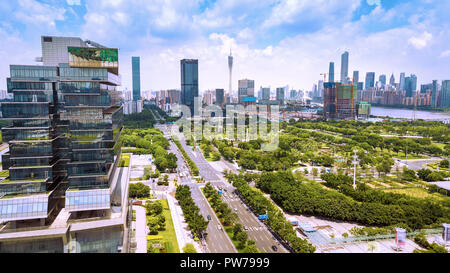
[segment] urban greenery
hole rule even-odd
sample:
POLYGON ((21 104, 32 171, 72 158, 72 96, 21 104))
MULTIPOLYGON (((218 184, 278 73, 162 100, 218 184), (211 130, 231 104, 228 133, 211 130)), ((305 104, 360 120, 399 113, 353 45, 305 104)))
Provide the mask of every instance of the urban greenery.
POLYGON ((192 198, 191 193, 189 186, 185 185, 179 185, 176 189, 175 197, 178 201, 182 209, 184 216, 189 228, 194 236, 200 237, 202 233, 206 230, 209 222, 204 219, 202 215, 199 214, 200 209, 197 206, 192 198))

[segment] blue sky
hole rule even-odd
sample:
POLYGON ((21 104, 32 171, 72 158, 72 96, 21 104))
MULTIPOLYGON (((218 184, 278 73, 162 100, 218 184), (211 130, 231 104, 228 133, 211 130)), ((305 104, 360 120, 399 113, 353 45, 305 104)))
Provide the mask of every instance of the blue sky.
MULTIPOLYGON (((350 53, 350 71, 359 70, 361 76, 370 71, 376 72, 376 77, 381 74, 394 75, 398 81, 400 72, 417 75, 419 83, 427 83, 434 79, 450 79, 450 1, 434 0, 314 0, 88 0, 19 0, 15 1, 2 1, 0 8, 0 35, 5 38, 0 43, 0 79, 4 79, 9 76, 9 64, 32 64, 35 57, 40 56, 40 35, 77 36, 120 49, 120 70, 123 80, 123 88, 131 88, 131 56, 141 56, 141 78, 143 90, 156 90, 180 87, 179 60, 185 58, 199 58, 200 90, 228 87, 227 57, 231 47, 234 57, 233 85, 236 90, 238 79, 253 78, 257 87, 264 86, 278 87, 288 85, 292 88, 310 90, 313 84, 322 78, 319 73, 327 72, 329 61, 335 61, 337 73, 340 69, 340 55, 347 49, 350 53)), ((0 88, 5 89, 5 80, 0 80, 0 88)))

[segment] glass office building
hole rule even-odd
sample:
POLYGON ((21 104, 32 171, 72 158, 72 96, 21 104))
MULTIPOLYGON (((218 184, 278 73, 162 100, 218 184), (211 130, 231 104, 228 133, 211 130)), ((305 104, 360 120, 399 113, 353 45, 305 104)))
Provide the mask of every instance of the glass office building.
MULTIPOLYGON (((77 41, 77 46, 54 47, 57 59, 66 61, 56 66, 40 66, 10 65, 10 76, 7 80, 8 92, 14 95, 14 102, 2 103, 3 119, 11 121, 11 125, 2 129, 3 140, 9 144, 9 152, 2 156, 3 170, 9 170, 9 176, 0 181, 0 222, 40 219, 48 224, 64 206, 68 212, 87 210, 100 210, 110 208, 111 183, 116 168, 120 151, 119 137, 122 129, 122 108, 116 105, 117 87, 121 81, 118 71, 118 49, 90 47, 82 42, 77 41)), ((52 44, 52 37, 43 37, 43 42, 52 44)))
POLYGON ((140 76, 140 57, 132 57, 132 79, 133 93, 132 91, 133 97, 133 101, 137 101, 141 100, 141 95, 140 76))
POLYGON ((198 60, 194 59, 184 59, 180 61, 181 67, 181 103, 189 107, 191 111, 191 116, 195 115, 194 114, 194 99, 199 95, 198 86, 198 60))

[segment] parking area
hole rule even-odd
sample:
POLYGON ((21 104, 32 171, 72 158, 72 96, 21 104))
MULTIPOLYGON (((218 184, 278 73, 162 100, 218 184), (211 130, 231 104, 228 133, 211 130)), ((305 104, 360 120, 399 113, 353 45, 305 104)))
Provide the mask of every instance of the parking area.
MULTIPOLYGON (((389 239, 373 241, 369 242, 363 241, 348 243, 332 244, 328 243, 333 239, 338 239, 343 238, 342 234, 347 233, 350 238, 352 236, 349 231, 352 227, 365 227, 358 224, 339 221, 332 221, 312 216, 296 215, 292 215, 285 213, 287 220, 292 221, 298 221, 298 223, 308 226, 316 230, 315 232, 307 233, 303 234, 297 230, 297 235, 302 238, 307 239, 314 245, 316 246, 318 253, 399 253, 411 253, 415 249, 420 248, 414 241, 409 238, 407 239, 405 244, 400 251, 397 251, 395 241, 394 239, 389 239)), ((426 236, 431 244, 435 239, 435 235, 426 236)))

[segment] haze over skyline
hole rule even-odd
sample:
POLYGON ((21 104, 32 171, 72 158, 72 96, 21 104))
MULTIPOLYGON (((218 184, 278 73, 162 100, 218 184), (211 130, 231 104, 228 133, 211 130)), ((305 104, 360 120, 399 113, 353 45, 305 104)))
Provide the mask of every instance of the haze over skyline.
MULTIPOLYGON (((102 0, 96 1, 74 0, 59 1, 51 0, 20 0, 6 1, 1 6, 0 33, 4 39, 0 45, 0 78, 9 77, 9 64, 36 64, 34 58, 40 56, 40 35, 67 36, 77 36, 120 49, 120 72, 122 76, 122 87, 131 90, 131 56, 141 56, 141 91, 180 88, 180 59, 199 59, 199 90, 220 88, 228 89, 228 56, 231 48, 233 52, 233 89, 237 91, 237 80, 246 78, 255 80, 255 89, 270 85, 272 89, 287 85, 295 89, 311 90, 312 84, 324 78, 319 73, 327 73, 330 60, 335 63, 335 78, 340 78, 340 56, 345 51, 349 52, 349 75, 359 69, 360 81, 364 81, 365 72, 376 72, 376 81, 381 73, 389 77, 393 72, 397 83, 401 72, 418 75, 418 87, 435 79, 441 80, 450 79, 450 19, 447 15, 450 5, 450 1, 430 0, 401 1, 397 0, 321 0, 315 1, 297 0, 235 0, 157 1, 135 0, 102 0)), ((0 89, 6 89, 6 80, 1 80, 0 89)))

